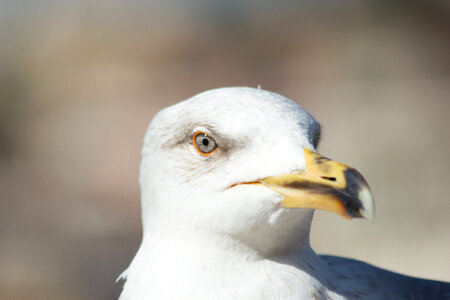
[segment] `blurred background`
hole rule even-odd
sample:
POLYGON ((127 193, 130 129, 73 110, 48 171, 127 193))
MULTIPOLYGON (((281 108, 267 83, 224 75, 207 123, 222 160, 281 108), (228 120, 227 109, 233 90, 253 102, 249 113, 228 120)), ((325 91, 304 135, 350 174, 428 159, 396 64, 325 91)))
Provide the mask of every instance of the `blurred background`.
POLYGON ((1 0, 0 8, 0 299, 116 299, 123 285, 114 281, 130 262, 140 244, 141 234, 138 171, 142 138, 149 122, 158 110, 207 89, 225 86, 259 86, 289 97, 309 110, 323 125, 322 154, 357 167, 370 183, 376 202, 375 222, 345 220, 331 214, 318 212, 313 224, 312 243, 317 252, 353 257, 395 271, 417 276, 450 281, 450 158, 450 2, 443 0, 387 1, 283 1, 193 0, 111 1, 1 0))

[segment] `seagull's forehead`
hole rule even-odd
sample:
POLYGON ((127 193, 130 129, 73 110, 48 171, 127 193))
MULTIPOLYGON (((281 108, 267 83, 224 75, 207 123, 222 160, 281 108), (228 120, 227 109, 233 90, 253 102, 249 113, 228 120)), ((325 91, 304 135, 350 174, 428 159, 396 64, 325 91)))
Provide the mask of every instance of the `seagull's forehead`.
POLYGON ((312 116, 301 107, 288 99, 280 95, 262 90, 247 88, 225 88, 206 92, 193 97, 170 108, 168 114, 172 120, 176 120, 172 127, 180 127, 185 128, 191 126, 200 126, 211 127, 225 134, 231 134, 248 133, 249 130, 262 130, 293 131, 297 129, 305 129, 307 133, 308 128, 316 123, 312 116))

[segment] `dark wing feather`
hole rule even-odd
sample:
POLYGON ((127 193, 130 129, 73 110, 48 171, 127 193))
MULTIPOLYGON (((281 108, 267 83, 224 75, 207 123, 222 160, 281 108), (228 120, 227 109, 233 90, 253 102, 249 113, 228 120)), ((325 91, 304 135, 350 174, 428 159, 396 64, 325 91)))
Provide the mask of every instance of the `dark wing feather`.
POLYGON ((405 276, 397 273, 392 272, 358 261, 350 259, 332 256, 321 256, 322 260, 327 264, 329 269, 333 274, 332 279, 329 284, 332 291, 352 299, 412 299, 417 300, 421 299, 432 300, 441 300, 450 299, 450 283, 423 279, 405 276))

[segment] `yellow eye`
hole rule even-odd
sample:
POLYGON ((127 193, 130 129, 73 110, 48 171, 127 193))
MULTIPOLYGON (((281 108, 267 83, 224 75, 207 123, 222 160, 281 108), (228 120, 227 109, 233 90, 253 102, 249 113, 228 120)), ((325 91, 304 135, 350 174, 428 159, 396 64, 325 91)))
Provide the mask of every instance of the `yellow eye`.
POLYGON ((204 156, 208 156, 212 154, 217 148, 217 145, 214 139, 205 133, 203 132, 196 132, 193 137, 193 143, 194 147, 198 153, 204 156))

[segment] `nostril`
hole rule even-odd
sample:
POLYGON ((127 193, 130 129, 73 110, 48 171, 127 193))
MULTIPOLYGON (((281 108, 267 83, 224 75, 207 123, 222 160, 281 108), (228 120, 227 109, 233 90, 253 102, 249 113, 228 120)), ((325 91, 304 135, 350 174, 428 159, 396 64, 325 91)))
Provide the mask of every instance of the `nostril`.
POLYGON ((320 178, 327 180, 335 182, 336 180, 336 178, 334 177, 329 177, 323 176, 320 178))

